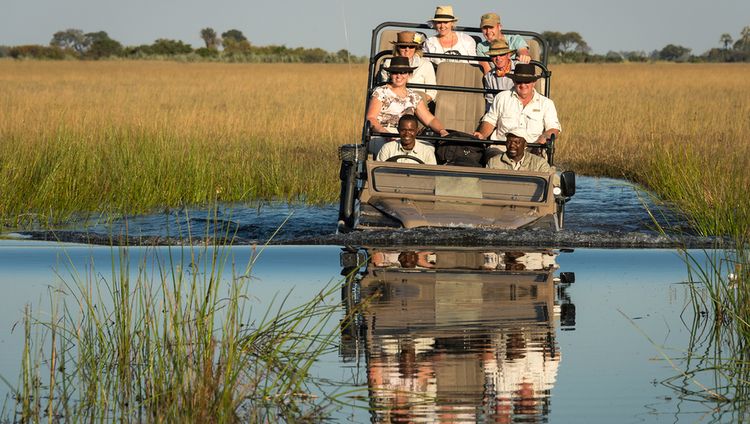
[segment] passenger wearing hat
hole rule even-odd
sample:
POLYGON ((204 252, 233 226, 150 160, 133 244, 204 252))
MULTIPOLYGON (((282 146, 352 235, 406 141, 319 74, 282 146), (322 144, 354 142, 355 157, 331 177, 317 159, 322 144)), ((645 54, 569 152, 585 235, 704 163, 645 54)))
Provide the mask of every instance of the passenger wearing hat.
MULTIPOLYGON (((514 65, 510 57, 513 52, 503 38, 492 42, 488 54, 492 61, 492 67, 490 71, 484 75, 483 80, 484 89, 504 91, 514 88, 514 81, 507 76, 513 70, 514 65)), ((488 111, 497 93, 485 93, 486 107, 486 111, 488 111)))
MULTIPOLYGON (((488 52, 491 47, 491 43, 496 40, 505 40, 510 49, 515 52, 514 59, 518 62, 525 63, 529 63, 530 59, 528 45, 522 36, 513 34, 505 36, 501 31, 502 27, 500 18, 498 14, 490 12, 483 15, 480 20, 480 27, 486 40, 477 44, 476 51, 478 56, 489 56, 488 52)), ((490 71, 490 66, 484 62, 481 62, 485 74, 490 71)))
MULTIPOLYGON (((476 42, 472 37, 464 33, 454 31, 455 24, 458 19, 454 16, 452 6, 437 6, 433 19, 430 22, 436 30, 437 34, 435 36, 428 38, 424 46, 424 52, 431 53, 449 54, 471 56, 476 56, 476 42)), ((436 65, 445 60, 438 58, 429 58, 436 65)))
MULTIPOLYGON (((409 58, 410 66, 416 68, 407 81, 410 83, 436 85, 435 71, 431 62, 421 57, 424 38, 422 34, 411 31, 402 31, 397 34, 397 40, 392 42, 393 46, 393 57, 400 56, 409 58)), ((424 101, 428 103, 436 98, 437 90, 416 89, 413 89, 423 96, 424 101)), ((389 76, 387 71, 383 68, 390 66, 390 59, 386 59, 383 63, 380 75, 380 81, 388 81, 389 76)))
MULTIPOLYGON (((434 132, 443 136, 449 135, 443 125, 429 110, 419 94, 411 88, 406 87, 409 76, 416 69, 411 66, 407 57, 398 56, 392 58, 389 66, 384 69, 391 75, 388 83, 376 88, 373 92, 369 102, 366 118, 370 122, 372 131, 396 133, 399 120, 402 116, 408 113, 413 114, 425 125, 431 128, 434 132)), ((388 140, 382 137, 373 137, 369 144, 369 151, 376 156, 383 144, 388 140)))
MULTIPOLYGON (((506 75, 514 81, 514 86, 511 90, 502 92, 495 96, 493 103, 489 110, 484 116, 479 129, 473 134, 481 139, 486 139, 491 136, 492 140, 505 140, 505 134, 511 129, 519 127, 526 129, 528 141, 544 144, 552 134, 559 135, 561 129, 555 106, 552 100, 536 92, 533 84, 542 76, 536 73, 534 64, 518 63, 512 73, 506 75)), ((501 146, 499 150, 504 150, 501 146)))
POLYGON ((490 158, 487 164, 488 168, 508 170, 515 170, 539 172, 550 172, 554 169, 541 157, 530 153, 526 151, 528 134, 524 128, 519 127, 511 130, 506 133, 506 144, 507 150, 501 154, 490 158))

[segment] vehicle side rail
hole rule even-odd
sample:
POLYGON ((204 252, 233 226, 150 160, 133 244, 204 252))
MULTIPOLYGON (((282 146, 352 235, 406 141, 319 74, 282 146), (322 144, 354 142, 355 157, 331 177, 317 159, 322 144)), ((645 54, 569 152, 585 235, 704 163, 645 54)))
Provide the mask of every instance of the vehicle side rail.
MULTIPOLYGON (((422 84, 407 83, 407 87, 421 89, 432 89, 440 91, 466 92, 469 93, 486 93, 497 94, 502 90, 489 89, 469 87, 422 84)), ((482 56, 470 56, 430 53, 424 53, 422 57, 427 58, 439 58, 449 60, 457 60, 476 61, 488 62, 492 59, 482 56)), ((541 77, 547 79, 547 83, 543 94, 548 97, 551 90, 551 71, 540 61, 533 60, 529 62, 535 65, 542 70, 541 77)), ((392 56, 392 52, 386 50, 378 53, 370 59, 369 70, 370 75, 374 75, 378 72, 375 68, 375 64, 384 56, 392 56)), ((370 94, 375 88, 386 84, 388 82, 374 83, 370 88, 370 94)), ((374 78, 370 80, 374 82, 374 78)))

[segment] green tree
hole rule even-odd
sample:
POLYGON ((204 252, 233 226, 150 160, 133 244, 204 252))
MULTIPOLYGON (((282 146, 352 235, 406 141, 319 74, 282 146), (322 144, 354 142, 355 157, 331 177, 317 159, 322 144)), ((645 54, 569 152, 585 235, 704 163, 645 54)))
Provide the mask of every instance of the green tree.
POLYGON ((157 39, 150 47, 151 53, 158 55, 168 55, 187 54, 193 51, 191 45, 184 43, 180 40, 162 39, 157 39))
POLYGON ((71 49, 80 55, 84 53, 90 44, 91 41, 82 30, 70 28, 63 31, 59 31, 53 34, 53 37, 50 42, 50 45, 54 47, 58 47, 62 49, 71 49))
POLYGON ((720 37, 720 41, 724 46, 724 50, 728 50, 729 46, 733 41, 733 40, 732 36, 728 33, 723 33, 720 37))
POLYGON ((550 51, 548 52, 552 55, 556 55, 562 52, 561 48, 562 44, 563 34, 559 32, 555 31, 544 31, 541 35, 548 43, 550 51))
POLYGON ((671 44, 667 44, 659 53, 659 58, 663 60, 672 61, 676 61, 685 60, 690 53, 691 49, 682 46, 671 44))
POLYGON ((231 39, 237 42, 246 41, 247 41, 247 39, 241 31, 236 29, 231 29, 221 34, 222 39, 224 40, 231 39))
POLYGON ((88 49, 86 53, 86 57, 97 59, 110 57, 113 56, 121 56, 123 53, 123 46, 117 41, 108 37, 106 38, 100 38, 93 41, 88 49))
POLYGON ((223 39, 224 49, 224 53, 231 55, 237 55, 250 54, 252 51, 252 47, 248 40, 241 40, 239 41, 231 37, 223 39))
POLYGON ((200 33, 201 37, 205 44, 207 49, 214 49, 212 50, 218 49, 219 45, 220 45, 220 41, 217 34, 213 28, 208 27, 202 29, 200 33))
POLYGON ((741 32, 740 37, 734 44, 734 49, 742 51, 750 51, 750 26, 745 26, 741 32))

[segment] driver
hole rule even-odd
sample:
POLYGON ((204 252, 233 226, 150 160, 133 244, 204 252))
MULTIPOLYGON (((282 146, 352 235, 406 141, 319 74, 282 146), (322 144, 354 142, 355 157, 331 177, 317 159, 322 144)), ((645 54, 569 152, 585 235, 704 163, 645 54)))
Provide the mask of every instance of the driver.
MULTIPOLYGON (((386 143, 380 150, 377 157, 377 161, 385 161, 394 156, 408 156, 419 160, 425 164, 436 165, 436 160, 433 147, 425 142, 416 140, 416 136, 418 128, 418 120, 416 116, 412 114, 405 114, 399 119, 397 129, 400 136, 398 140, 393 140, 386 143)), ((404 157, 395 160, 400 163, 418 163, 417 161, 404 157)))

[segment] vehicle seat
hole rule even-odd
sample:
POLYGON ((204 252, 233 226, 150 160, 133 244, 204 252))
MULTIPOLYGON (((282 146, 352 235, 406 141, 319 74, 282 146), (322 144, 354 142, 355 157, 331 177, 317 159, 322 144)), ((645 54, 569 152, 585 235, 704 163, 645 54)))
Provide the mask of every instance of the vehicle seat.
MULTIPOLYGON (((542 48, 537 40, 532 38, 526 39, 529 49, 530 56, 532 60, 540 61, 541 57, 541 52, 542 48)), ((541 78, 536 82, 535 87, 536 91, 541 94, 545 94, 546 82, 547 84, 546 78, 541 78)))
MULTIPOLYGON (((471 134, 477 129, 479 122, 485 111, 485 101, 482 93, 472 93, 445 91, 440 90, 437 97, 435 111, 435 115, 446 128, 471 134)), ((453 62, 442 62, 437 66, 436 81, 438 85, 478 88, 483 88, 481 68, 472 64, 453 62)))

